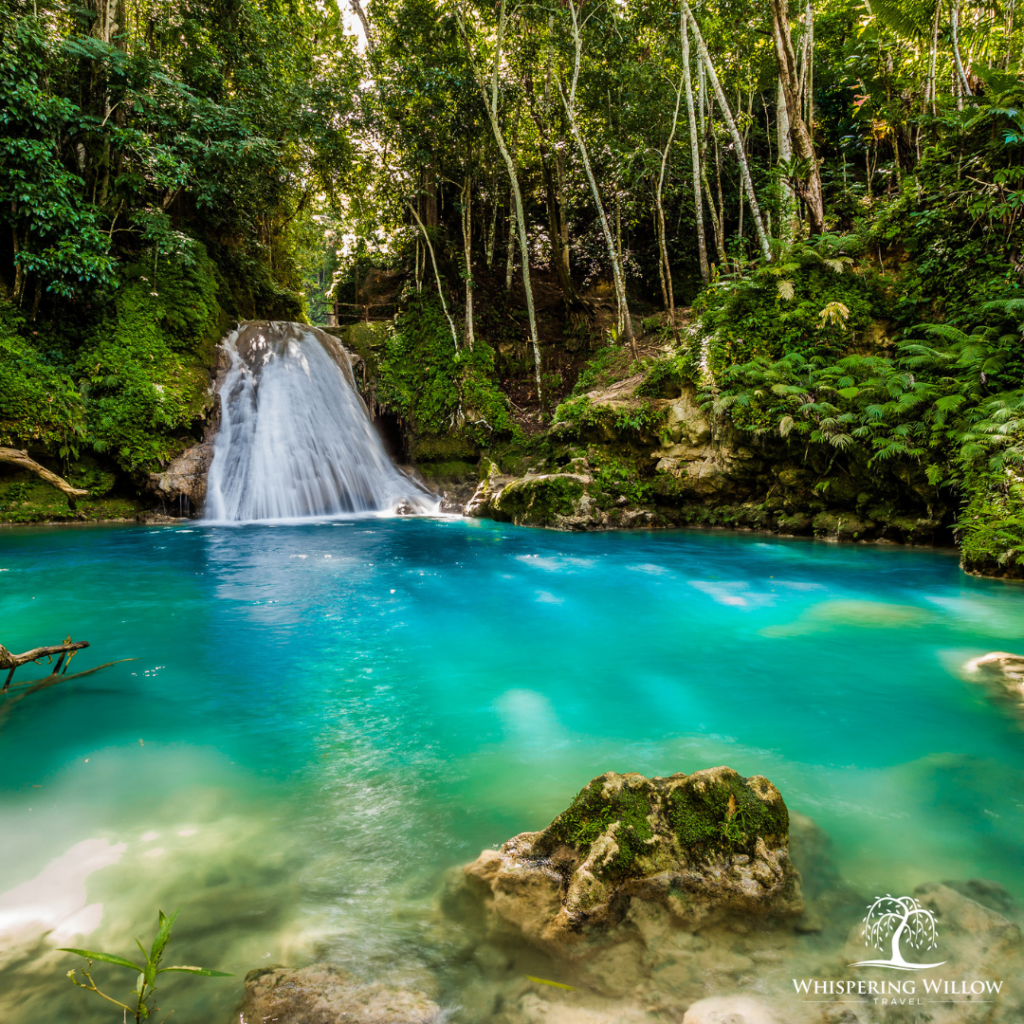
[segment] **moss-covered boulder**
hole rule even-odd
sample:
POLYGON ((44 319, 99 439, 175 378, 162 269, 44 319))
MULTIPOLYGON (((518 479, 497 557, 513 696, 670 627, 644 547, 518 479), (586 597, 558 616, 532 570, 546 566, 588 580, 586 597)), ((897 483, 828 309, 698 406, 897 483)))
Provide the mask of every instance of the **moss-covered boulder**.
POLYGON ((513 837, 498 850, 488 850, 464 870, 462 901, 468 891, 481 899, 492 930, 514 930, 545 951, 578 963, 599 959, 609 944, 646 942, 646 934, 674 929, 690 931, 725 922, 794 917, 804 912, 799 875, 788 857, 789 815, 781 793, 763 776, 744 778, 729 767, 718 767, 664 778, 608 772, 590 782, 546 829, 513 837))

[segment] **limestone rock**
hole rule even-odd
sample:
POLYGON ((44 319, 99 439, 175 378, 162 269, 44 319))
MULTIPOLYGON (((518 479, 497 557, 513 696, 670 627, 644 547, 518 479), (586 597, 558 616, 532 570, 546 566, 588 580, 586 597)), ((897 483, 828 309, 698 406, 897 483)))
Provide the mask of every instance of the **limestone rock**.
POLYGON ((547 953, 585 969, 587 979, 602 991, 619 993, 631 990, 652 966, 651 956, 623 955, 623 943, 639 950, 672 943, 672 932, 691 931, 726 921, 795 917, 804 911, 798 875, 788 857, 789 815, 778 789, 760 775, 745 779, 728 767, 720 767, 662 778, 609 772, 593 780, 545 830, 513 837, 498 850, 488 850, 464 870, 463 888, 448 895, 449 905, 460 902, 463 915, 468 893, 480 901, 491 933, 517 933, 547 953))
POLYGON ((683 1024, 782 1024, 774 1013, 760 1000, 749 996, 729 995, 703 999, 691 1005, 683 1017, 683 1024))
POLYGON ((969 677, 973 677, 981 681, 996 683, 1009 694, 1019 699, 1024 699, 1024 655, 1018 655, 1005 652, 993 652, 969 661, 964 665, 964 671, 969 677))
POLYGON ((691 387, 684 390, 682 395, 671 403, 666 410, 665 427, 666 432, 676 444, 683 443, 691 447, 707 445, 711 441, 712 433, 710 423, 697 402, 695 390, 691 387))
POLYGON ((213 440, 207 440, 188 449, 171 462, 163 472, 150 474, 146 488, 164 503, 176 510, 180 507, 187 513, 201 511, 206 495, 207 476, 213 457, 213 440))
POLYGON ((443 1020, 441 1008, 423 993, 393 987, 382 983, 366 984, 330 964, 316 964, 300 970, 277 966, 250 971, 245 980, 245 994, 240 1016, 242 1024, 258 1024, 272 1020, 282 1024, 429 1024, 443 1020))

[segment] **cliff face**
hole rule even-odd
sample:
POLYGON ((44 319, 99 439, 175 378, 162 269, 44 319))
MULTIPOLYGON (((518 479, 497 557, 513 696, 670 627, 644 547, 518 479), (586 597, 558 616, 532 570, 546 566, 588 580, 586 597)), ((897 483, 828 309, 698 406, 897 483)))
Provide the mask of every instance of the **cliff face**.
POLYGON ((482 463, 482 479, 465 513, 525 525, 571 530, 589 530, 700 525, 763 529, 789 535, 930 545, 950 542, 951 505, 938 489, 914 475, 883 477, 855 465, 836 479, 819 455, 786 443, 782 438, 758 438, 737 432, 724 417, 712 417, 701 408, 693 386, 683 386, 670 398, 647 398, 638 393, 644 379, 639 376, 563 404, 548 434, 549 452, 525 472, 503 472, 502 458, 482 463))

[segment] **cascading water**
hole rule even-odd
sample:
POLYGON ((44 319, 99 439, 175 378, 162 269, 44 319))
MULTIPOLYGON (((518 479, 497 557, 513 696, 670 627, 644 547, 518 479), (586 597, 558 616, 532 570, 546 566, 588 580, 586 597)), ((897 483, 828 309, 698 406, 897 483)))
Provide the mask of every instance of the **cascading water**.
POLYGON ((437 512, 439 500, 394 466, 385 451, 356 389, 349 353, 333 336, 303 324, 254 320, 243 323, 222 342, 230 363, 220 386, 221 420, 208 479, 205 519, 219 521, 243 521, 298 518, 401 510, 419 515, 437 512))

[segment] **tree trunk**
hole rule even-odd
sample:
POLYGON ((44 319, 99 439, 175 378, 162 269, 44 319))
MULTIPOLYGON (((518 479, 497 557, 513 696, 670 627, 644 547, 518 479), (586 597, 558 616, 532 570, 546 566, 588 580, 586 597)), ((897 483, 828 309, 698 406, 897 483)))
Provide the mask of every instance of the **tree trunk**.
POLYGON ((4 447, 0 447, 0 462, 16 465, 33 473, 64 493, 69 498, 69 507, 74 508, 74 498, 89 496, 88 490, 73 487, 62 478, 39 464, 28 455, 27 451, 4 447))
POLYGON ((360 0, 351 0, 352 7, 358 18, 363 29, 368 50, 372 52, 374 49, 374 42, 371 33, 370 25, 360 0))
POLYGON ((936 116, 937 82, 937 60, 940 17, 942 6, 942 0, 936 0, 932 29, 932 38, 930 51, 929 68, 925 99, 925 110, 930 106, 932 116, 936 116))
POLYGON ((428 250, 434 271, 439 296, 445 316, 449 323, 454 345, 457 351, 460 346, 454 321, 450 315, 445 297, 442 279, 437 265, 433 246, 426 228, 414 206, 407 201, 406 205, 416 220, 421 231, 428 250))
POLYGON ((462 226, 464 245, 465 275, 465 344, 471 351, 474 346, 472 246, 471 194, 472 176, 467 174, 463 197, 462 226))
POLYGON ((515 164, 508 150, 498 119, 498 75, 506 18, 505 0, 501 0, 492 78, 491 99, 488 103, 486 86, 474 61, 467 29, 460 10, 455 9, 458 26, 466 44, 474 74, 484 102, 495 139, 509 175, 519 233, 519 240, 522 257, 522 271, 529 326, 534 355, 535 378, 538 402, 543 406, 543 395, 541 373, 541 361, 535 311, 529 266, 529 246, 523 204, 515 164))
POLYGON ((741 175, 762 251, 766 260, 771 260, 771 248, 765 230, 741 139, 713 65, 699 26, 686 0, 681 0, 684 11, 694 31, 694 36, 700 57, 704 64, 717 100, 720 106, 735 147, 740 167, 741 175))
POLYGON ((575 118, 575 94, 581 65, 582 42, 574 0, 568 0, 572 21, 575 52, 573 77, 568 98, 561 89, 560 94, 567 114, 570 130, 579 151, 605 239, 613 274, 614 285, 619 308, 620 327, 635 359, 639 356, 633 332, 631 317, 628 306, 623 275, 614 239, 589 159, 588 152, 575 118))
POLYGON ((704 218, 700 168, 701 163, 693 98, 690 64, 689 34, 687 20, 681 10, 680 20, 683 72, 690 140, 696 228, 701 276, 706 286, 710 279, 704 223, 704 218))
MULTIPOLYGON (((808 167, 808 180, 795 185, 806 206, 812 234, 821 234, 824 230, 824 214, 819 165, 807 123, 803 115, 803 98, 800 94, 799 79, 789 23, 788 0, 771 0, 773 16, 773 35, 779 68, 779 79, 785 99, 793 147, 797 155, 808 167)), ((807 59, 808 68, 812 59, 809 48, 807 59)))
POLYGON ((966 76, 959 48, 959 22, 960 0, 953 0, 951 7, 951 27, 952 45, 957 75, 960 86, 957 105, 958 109, 962 109, 962 97, 970 96, 972 92, 966 76))
MULTIPOLYGON (((781 78, 778 82, 776 106, 777 126, 777 141, 779 149, 779 166, 787 166, 792 161, 792 150, 788 114, 781 78)), ((789 244, 793 241, 796 216, 796 198, 787 176, 782 178, 782 204, 779 236, 784 243, 789 244)))
POLYGON ((550 134, 549 111, 542 115, 533 102, 532 79, 526 78, 527 94, 530 100, 530 111, 537 128, 540 160, 545 189, 545 201, 548 223, 551 261, 558 275, 565 302, 571 308, 582 308, 583 304, 575 288, 571 278, 567 240, 568 230, 556 177, 558 169, 556 165, 557 155, 552 153, 547 144, 546 137, 550 134))
POLYGON ((667 163, 676 131, 681 100, 684 84, 683 79, 688 73, 688 66, 684 66, 683 74, 678 87, 669 138, 662 154, 660 170, 656 192, 656 202, 658 229, 658 239, 661 263, 663 268, 663 276, 666 293, 666 306, 670 316, 674 340, 678 338, 676 324, 673 287, 670 262, 668 254, 663 202, 662 197, 667 163))

